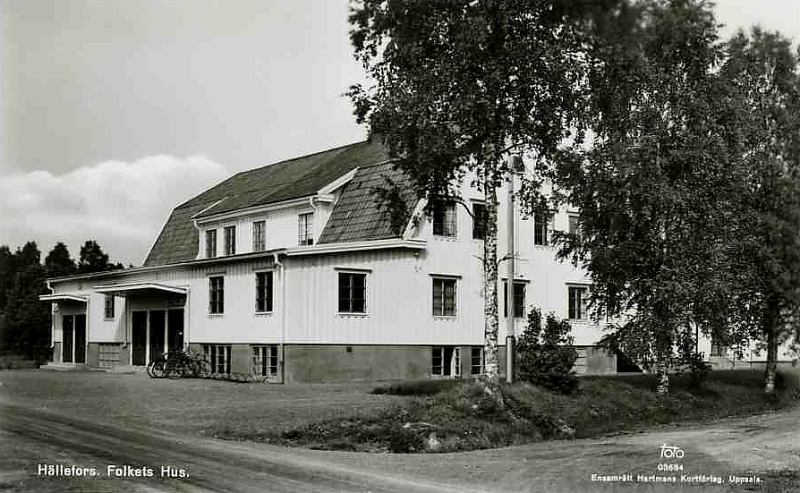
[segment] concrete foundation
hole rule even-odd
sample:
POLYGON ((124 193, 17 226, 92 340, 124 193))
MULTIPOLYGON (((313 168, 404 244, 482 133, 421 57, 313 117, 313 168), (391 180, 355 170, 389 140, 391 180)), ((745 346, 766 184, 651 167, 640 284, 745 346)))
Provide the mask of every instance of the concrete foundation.
POLYGON ((397 379, 422 379, 429 378, 431 374, 431 346, 363 346, 317 345, 285 345, 285 378, 287 383, 312 382, 396 380, 397 379))

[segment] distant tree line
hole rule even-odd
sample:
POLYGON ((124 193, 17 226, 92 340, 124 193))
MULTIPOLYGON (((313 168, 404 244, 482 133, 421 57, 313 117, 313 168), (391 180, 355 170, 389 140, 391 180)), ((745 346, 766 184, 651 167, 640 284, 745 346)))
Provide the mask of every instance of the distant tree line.
POLYGON ((109 257, 95 240, 87 240, 81 248, 77 264, 72 258, 66 245, 59 241, 41 263, 41 253, 35 241, 30 241, 14 252, 6 245, 0 246, 0 354, 13 354, 33 360, 44 361, 51 357, 50 351, 51 323, 50 304, 39 300, 39 296, 48 293, 46 279, 71 275, 116 270, 125 268, 121 263, 111 263, 109 257))

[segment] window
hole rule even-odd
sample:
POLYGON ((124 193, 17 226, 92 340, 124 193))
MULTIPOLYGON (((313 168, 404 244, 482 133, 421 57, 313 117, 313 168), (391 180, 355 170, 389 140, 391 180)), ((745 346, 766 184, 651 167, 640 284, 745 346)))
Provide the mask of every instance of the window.
POLYGON ((215 228, 211 230, 207 230, 205 234, 206 236, 206 258, 212 258, 216 257, 217 247, 217 232, 215 228))
POLYGON ((484 374, 484 347, 471 347, 471 375, 480 375, 484 374))
POLYGON ((207 359, 211 365, 211 372, 215 374, 231 374, 231 345, 204 345, 204 352, 207 359))
POLYGON ((338 273, 339 285, 339 294, 338 311, 341 313, 366 313, 366 274, 362 273, 342 273, 338 273))
POLYGON ((579 216, 576 214, 570 214, 569 217, 569 231, 568 229, 569 234, 580 237, 579 216))
POLYGON ((433 316, 456 316, 456 279, 433 278, 433 316))
POLYGON ((479 203, 473 203, 473 232, 472 230, 473 239, 478 239, 482 240, 485 239, 486 231, 486 209, 485 204, 479 203))
POLYGON ((313 245, 314 241, 313 234, 313 213, 306 213, 298 215, 298 239, 299 245, 313 245))
POLYGON ((456 224, 456 207, 455 203, 440 203, 435 206, 433 213, 433 234, 440 236, 455 237, 457 233, 456 224))
MULTIPOLYGON (((514 282, 513 297, 513 316, 516 318, 525 318, 525 295, 526 283, 522 282, 514 282)), ((508 298, 508 283, 506 280, 503 285, 504 309, 504 317, 508 317, 508 307, 509 303, 508 298)))
POLYGON ((583 320, 587 318, 587 299, 588 287, 569 286, 568 289, 568 318, 572 320, 583 320))
POLYGON ((256 273, 256 312, 273 312, 273 272, 268 271, 266 272, 260 272, 256 273))
POLYGON ((448 346, 434 346, 432 350, 431 372, 432 376, 445 377, 459 377, 461 374, 461 369, 460 348, 448 346))
POLYGON ((274 377, 278 375, 278 348, 274 345, 269 346, 253 346, 253 366, 252 373, 264 377, 274 377))
POLYGON ((115 299, 114 295, 107 294, 105 297, 105 307, 104 311, 105 319, 115 319, 115 299))
POLYGON ((253 223, 253 252, 265 251, 265 221, 257 221, 253 223))
POLYGON ((209 277, 209 314, 220 314, 224 313, 224 278, 221 276, 209 277))
POLYGON ((236 230, 235 226, 224 227, 225 253, 225 255, 236 255, 236 230))
POLYGON ((534 245, 548 245, 548 225, 547 216, 542 213, 534 213, 534 245))

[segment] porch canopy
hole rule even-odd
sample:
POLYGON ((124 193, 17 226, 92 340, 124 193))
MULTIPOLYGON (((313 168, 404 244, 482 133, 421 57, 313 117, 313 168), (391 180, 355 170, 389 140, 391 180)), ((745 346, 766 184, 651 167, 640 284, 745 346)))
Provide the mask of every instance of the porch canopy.
POLYGON ((73 301, 78 302, 87 303, 88 297, 84 295, 66 294, 45 294, 39 296, 39 301, 50 301, 54 302, 63 301, 73 301))
POLYGON ((111 294, 122 297, 128 294, 151 292, 163 292, 186 295, 189 288, 183 287, 173 286, 150 282, 135 282, 133 283, 122 283, 94 286, 93 288, 97 293, 111 294))

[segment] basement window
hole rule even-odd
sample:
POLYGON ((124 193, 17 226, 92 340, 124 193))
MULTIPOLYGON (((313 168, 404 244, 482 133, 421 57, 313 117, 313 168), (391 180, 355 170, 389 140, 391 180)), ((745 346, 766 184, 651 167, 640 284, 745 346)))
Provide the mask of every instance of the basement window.
POLYGON ((433 346, 432 351, 431 375, 434 377, 460 377, 461 373, 461 367, 460 348, 449 346, 433 346))
POLYGON ((231 345, 204 345, 204 352, 207 359, 211 364, 211 372, 215 374, 231 374, 231 345))
POLYGON ((252 373, 264 377, 276 377, 278 374, 278 347, 275 345, 269 345, 267 346, 253 346, 253 355, 252 359, 253 367, 252 373))

